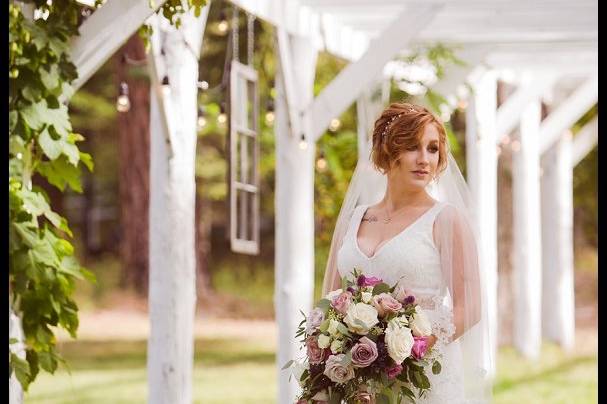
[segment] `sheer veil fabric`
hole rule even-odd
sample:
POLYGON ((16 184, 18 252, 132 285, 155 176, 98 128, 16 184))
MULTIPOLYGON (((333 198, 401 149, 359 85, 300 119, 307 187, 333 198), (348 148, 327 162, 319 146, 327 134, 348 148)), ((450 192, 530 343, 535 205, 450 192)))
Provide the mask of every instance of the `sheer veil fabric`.
MULTIPOLYGON (((452 155, 449 151, 447 167, 440 175, 438 180, 428 186, 427 191, 435 199, 446 204, 437 215, 433 225, 433 233, 435 245, 439 253, 445 291, 449 307, 452 311, 455 331, 447 340, 447 344, 457 340, 461 348, 463 361, 461 365, 466 403, 487 403, 491 402, 492 374, 488 371, 493 368, 493 351, 490 345, 485 276, 482 269, 482 256, 477 248, 478 238, 471 221, 473 208, 470 204, 469 192, 465 181, 452 155)), ((380 201, 385 193, 387 184, 386 177, 374 168, 369 160, 363 159, 358 162, 344 199, 336 224, 332 239, 323 282, 322 295, 341 287, 340 275, 337 266, 337 257, 356 207, 363 204, 373 204, 380 201)))

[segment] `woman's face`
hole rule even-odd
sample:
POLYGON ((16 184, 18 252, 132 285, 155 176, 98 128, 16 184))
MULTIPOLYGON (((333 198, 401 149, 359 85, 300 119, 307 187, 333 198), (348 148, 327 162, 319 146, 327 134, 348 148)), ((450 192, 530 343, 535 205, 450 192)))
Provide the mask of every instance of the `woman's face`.
POLYGON ((392 167, 390 174, 396 177, 400 183, 409 187, 421 188, 424 189, 436 174, 439 160, 439 133, 434 124, 427 124, 424 128, 422 135, 418 143, 413 145, 401 153, 398 159, 399 164, 392 167))

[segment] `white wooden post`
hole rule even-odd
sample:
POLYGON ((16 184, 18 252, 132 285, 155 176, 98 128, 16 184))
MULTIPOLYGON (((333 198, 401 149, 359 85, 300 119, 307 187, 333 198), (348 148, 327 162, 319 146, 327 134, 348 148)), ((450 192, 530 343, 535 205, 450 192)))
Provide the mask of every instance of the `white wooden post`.
POLYGON ((518 139, 521 148, 513 153, 512 171, 513 215, 513 263, 514 307, 513 342, 516 349, 528 358, 536 358, 540 355, 541 341, 541 284, 542 280, 541 255, 540 198, 538 137, 541 117, 541 106, 539 100, 529 103, 522 112, 518 139))
MULTIPOLYGON (((497 273, 497 157, 496 144, 497 78, 494 72, 489 71, 482 73, 472 81, 473 93, 466 111, 466 148, 467 180, 471 193, 471 200, 476 215, 474 219, 479 238, 481 255, 481 267, 488 289, 486 307, 489 321, 490 339, 493 357, 497 354, 497 284, 498 280, 497 273)), ((493 374, 496 369, 489 369, 493 374)))
POLYGON ((552 145, 542 158, 543 174, 541 178, 542 220, 542 258, 543 270, 542 305, 542 327, 544 336, 558 343, 566 350, 573 348, 575 329, 574 269, 573 246, 573 182, 572 173, 573 169, 571 161, 572 141, 571 133, 567 132, 559 137, 556 143, 552 145))
POLYGON ((182 27, 178 30, 167 24, 165 19, 156 19, 152 41, 152 70, 150 134, 151 138, 149 237, 150 241, 149 312, 151 324, 148 345, 148 403, 192 404, 192 380, 194 345, 193 330, 196 298, 195 281, 195 167, 198 63, 197 58, 200 48, 208 9, 208 5, 201 17, 195 18, 190 12, 182 17, 182 27), (170 81, 170 93, 163 93, 160 84, 161 78, 166 74, 170 81))
POLYGON ((299 146, 302 133, 293 133, 289 125, 289 115, 288 108, 294 108, 297 114, 312 100, 317 51, 307 39, 290 37, 287 48, 279 47, 280 52, 291 52, 292 66, 281 65, 277 72, 276 87, 277 91, 275 128, 276 144, 276 192, 275 196, 276 216, 275 275, 275 292, 274 299, 278 333, 277 371, 278 391, 278 403, 293 403, 300 387, 294 377, 289 383, 290 370, 280 370, 288 360, 302 357, 295 334, 297 326, 303 318, 299 310, 307 313, 311 309, 314 290, 314 169, 315 144, 310 135, 310 123, 304 119, 302 125, 307 141, 307 148, 302 150, 299 146), (293 77, 293 88, 296 94, 291 106, 287 102, 283 80, 283 69, 290 69, 292 74, 287 76, 293 77))
MULTIPOLYGON (((9 339, 13 338, 19 340, 14 344, 10 344, 9 347, 10 351, 14 353, 22 359, 25 359, 25 347, 23 342, 24 336, 20 319, 13 311, 10 305, 10 300, 9 302, 9 339)), ((23 390, 21 385, 13 371, 13 373, 9 379, 9 404, 19 404, 23 403, 23 390)))

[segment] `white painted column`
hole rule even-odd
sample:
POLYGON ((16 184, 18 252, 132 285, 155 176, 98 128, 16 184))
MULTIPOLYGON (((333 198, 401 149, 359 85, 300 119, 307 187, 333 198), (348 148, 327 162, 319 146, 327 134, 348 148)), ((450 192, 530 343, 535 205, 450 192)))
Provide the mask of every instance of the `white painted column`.
POLYGON ((191 14, 182 16, 182 27, 178 30, 166 24, 166 20, 156 20, 152 42, 151 66, 152 70, 150 134, 151 141, 149 230, 150 234, 149 263, 149 314, 151 323, 147 354, 148 390, 148 403, 192 404, 192 381, 194 346, 193 328, 196 302, 195 277, 195 169, 198 62, 196 58, 200 49, 208 7, 207 5, 201 17, 196 18, 191 14), (170 82, 170 93, 164 95, 159 84, 166 73, 170 82))
POLYGON ((539 358, 541 346, 541 305, 542 283, 541 250, 539 161, 539 132, 541 116, 541 106, 539 100, 527 104, 521 116, 518 141, 521 149, 516 150, 517 141, 513 141, 512 170, 513 216, 513 271, 514 301, 513 344, 518 351, 528 358, 539 358))
MULTIPOLYGON (((487 289, 487 301, 484 305, 487 311, 491 349, 494 359, 497 354, 497 325, 498 321, 497 288, 498 277, 497 272, 497 153, 496 142, 497 80, 495 72, 487 71, 473 78, 472 85, 474 89, 466 111, 466 146, 467 182, 470 189, 476 229, 479 237, 480 265, 487 289)), ((490 372, 495 373, 495 368, 491 368, 490 372)))
POLYGON ((573 193, 572 136, 568 130, 542 157, 542 164, 543 174, 541 180, 542 222, 542 264, 543 268, 542 299, 542 330, 545 337, 558 343, 565 349, 569 350, 573 347, 575 331, 574 265, 573 242, 573 193))
POLYGON ((308 144, 304 151, 299 146, 301 133, 292 133, 289 123, 289 113, 287 108, 296 108, 296 117, 312 99, 317 52, 308 40, 290 37, 287 51, 291 51, 292 69, 293 86, 295 92, 294 105, 287 105, 282 70, 286 66, 281 66, 277 73, 276 86, 277 91, 275 128, 276 144, 276 183, 275 204, 276 208, 275 259, 275 289, 274 300, 277 323, 278 341, 277 361, 278 403, 293 403, 300 389, 295 377, 289 382, 290 369, 280 370, 289 359, 301 358, 300 344, 295 337, 296 328, 302 319, 300 309, 307 314, 312 307, 314 288, 314 179, 315 145, 310 139, 310 122, 302 121, 308 144))
MULTIPOLYGON (((19 340, 14 344, 9 344, 10 351, 14 353, 22 359, 25 359, 26 356, 23 331, 20 318, 15 314, 10 306, 10 300, 9 302, 9 339, 13 338, 19 340)), ((23 389, 14 372, 9 379, 9 404, 19 404, 23 403, 23 389)))

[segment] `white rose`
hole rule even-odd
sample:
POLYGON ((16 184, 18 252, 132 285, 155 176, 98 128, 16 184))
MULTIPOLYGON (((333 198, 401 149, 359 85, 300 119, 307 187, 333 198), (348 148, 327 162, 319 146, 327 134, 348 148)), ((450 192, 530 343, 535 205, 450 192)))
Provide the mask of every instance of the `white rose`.
POLYGON ((394 327, 399 328, 408 326, 408 322, 407 318, 403 315, 402 316, 396 317, 389 321, 388 326, 389 327, 394 327))
POLYGON ((330 348, 331 352, 336 353, 341 352, 341 351, 343 347, 343 341, 341 340, 336 339, 332 341, 330 348))
POLYGON ((410 329, 402 327, 390 326, 386 328, 385 337, 385 341, 389 355, 397 364, 401 364, 411 354, 411 350, 414 344, 414 339, 410 329))
POLYGON ((338 330, 337 328, 340 322, 336 320, 332 319, 331 319, 327 330, 328 332, 331 336, 335 336, 338 334, 338 330))
POLYGON ((318 338, 318 343, 317 343, 319 348, 323 349, 328 348, 331 342, 331 338, 330 337, 323 334, 320 334, 318 338))
POLYGON ((372 293, 368 292, 363 292, 362 295, 362 301, 365 303, 369 303, 372 297, 372 293))
POLYGON ((421 336, 430 336, 432 333, 432 327, 430 322, 428 318, 421 308, 418 305, 416 308, 416 312, 413 316, 410 326, 413 335, 420 337, 421 336))
POLYGON ((335 298, 340 295, 343 291, 341 288, 336 290, 335 290, 328 293, 327 294, 325 297, 325 299, 327 299, 332 302, 334 298, 335 298))
POLYGON ((369 329, 378 323, 378 312, 373 306, 363 303, 358 303, 350 306, 343 321, 348 325, 349 329, 358 334, 365 335, 369 332, 369 329))

